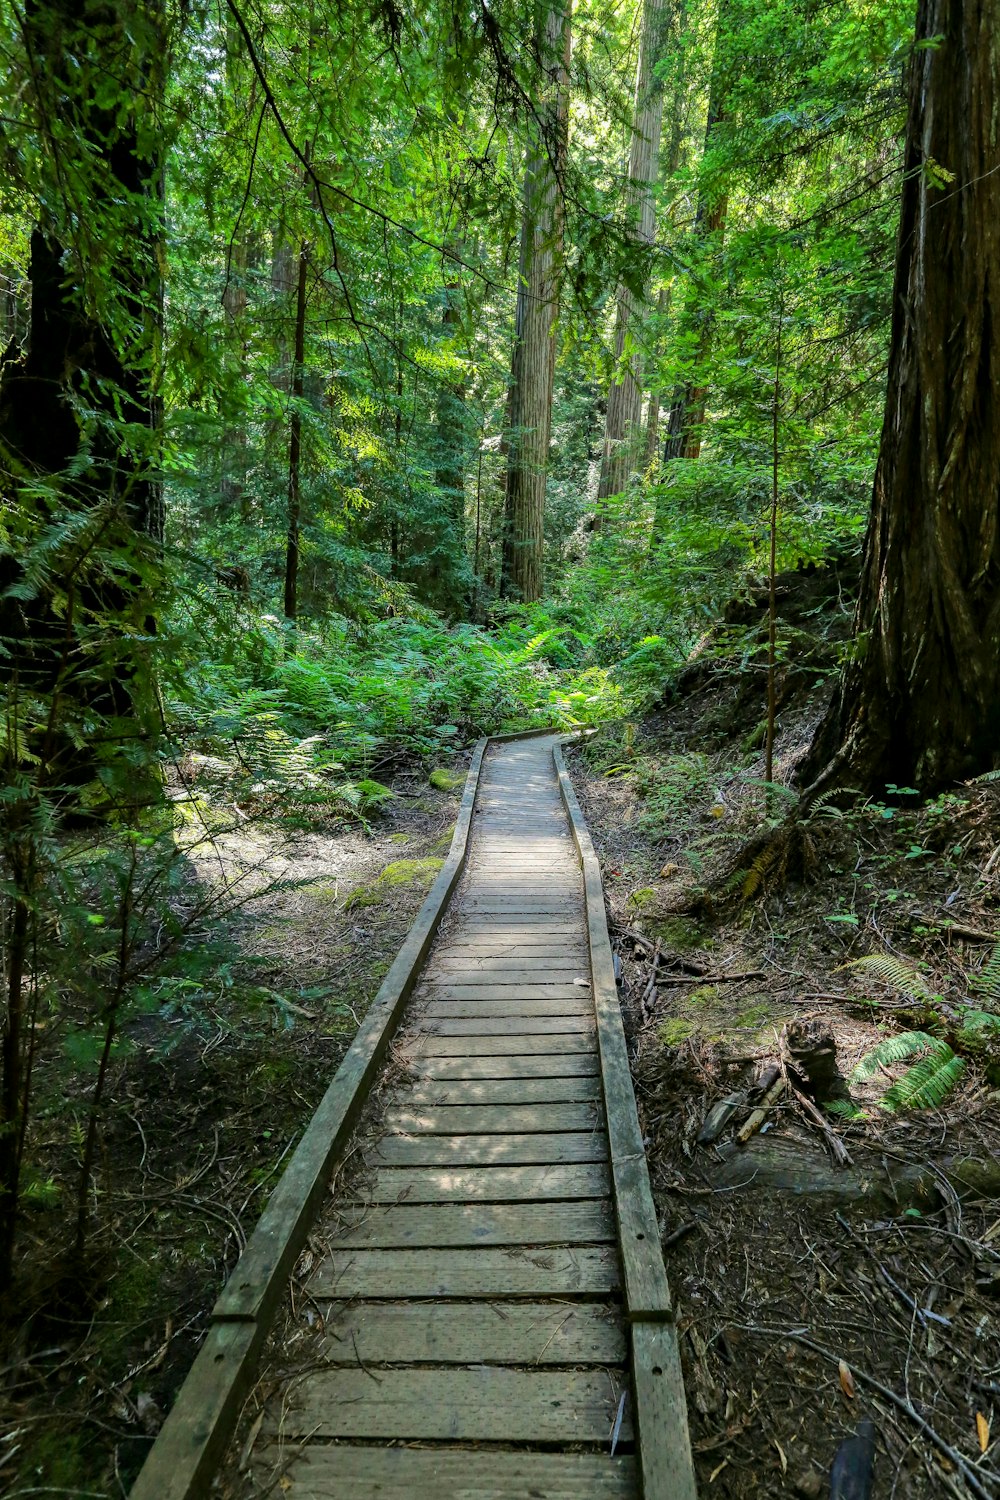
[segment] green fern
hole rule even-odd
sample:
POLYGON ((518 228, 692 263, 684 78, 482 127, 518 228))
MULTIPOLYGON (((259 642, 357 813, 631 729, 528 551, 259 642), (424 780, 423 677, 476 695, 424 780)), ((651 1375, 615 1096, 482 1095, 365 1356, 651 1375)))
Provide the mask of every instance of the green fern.
POLYGON ((826 1112, 850 1121, 868 1119, 867 1113, 859 1108, 851 1099, 839 1098, 825 1102, 823 1107, 826 1112))
POLYGON ((930 1108, 939 1107, 947 1096, 957 1085, 965 1069, 965 1060, 956 1054, 945 1044, 946 1057, 936 1053, 924 1058, 913 1066, 894 1084, 890 1087, 879 1102, 879 1107, 889 1113, 905 1109, 930 1108))
POLYGON ((973 992, 995 1002, 1000 1003, 1000 942, 994 948, 988 961, 980 973, 973 978, 970 986, 973 992))
POLYGON ((1000 779, 1000 769, 996 769, 970 779, 967 784, 972 785, 976 785, 994 782, 1000 779))
POLYGON ((953 1055, 950 1046, 940 1038, 936 1038, 923 1031, 909 1031, 887 1038, 861 1059, 851 1074, 851 1084, 865 1083, 879 1074, 882 1069, 924 1052, 943 1060, 953 1055))
POLYGON ((930 992, 923 977, 916 968, 890 954, 871 954, 844 964, 844 968, 870 973, 888 986, 915 999, 930 999, 930 992))

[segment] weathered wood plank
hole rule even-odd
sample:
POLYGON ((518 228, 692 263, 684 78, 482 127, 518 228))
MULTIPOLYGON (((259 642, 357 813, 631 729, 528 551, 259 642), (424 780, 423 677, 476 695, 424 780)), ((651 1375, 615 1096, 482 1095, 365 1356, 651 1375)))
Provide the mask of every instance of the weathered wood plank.
POLYGON ((610 1194, 610 1178, 603 1164, 576 1162, 527 1165, 450 1167, 444 1168, 428 1166, 406 1167, 387 1166, 377 1170, 372 1181, 364 1186, 365 1197, 372 1203, 391 1204, 429 1204, 459 1202, 468 1205, 482 1203, 515 1203, 598 1198, 610 1194))
MULTIPOLYGON (((558 1034, 525 1036, 521 1035, 466 1037, 442 1037, 409 1033, 400 1039, 400 1046, 404 1059, 409 1060, 419 1055, 443 1057, 454 1056, 488 1057, 493 1056, 565 1054, 571 1053, 586 1054, 596 1052, 595 1033, 558 1034)), ((455 995, 451 998, 469 998, 461 995, 455 995)))
POLYGON ((584 1016, 594 1023, 593 1003, 587 991, 581 991, 580 1000, 527 1000, 479 999, 464 1001, 445 1001, 437 1000, 416 1002, 411 1013, 415 1020, 440 1019, 508 1017, 584 1016))
POLYGON ((434 997, 442 989, 457 987, 479 990, 482 997, 493 993, 498 998, 558 998, 577 999, 571 993, 574 988, 589 993, 590 985, 589 969, 574 966, 540 963, 536 965, 528 964, 518 969, 495 973, 479 969, 473 965, 466 965, 454 970, 431 969, 423 977, 422 992, 434 997), (553 993, 532 996, 523 994, 524 990, 532 991, 540 988, 553 993))
POLYGON ((345 1296, 389 1298, 595 1296, 617 1292, 619 1285, 618 1254, 612 1245, 561 1245, 527 1248, 520 1244, 508 1249, 488 1246, 465 1249, 428 1249, 369 1250, 352 1248, 331 1252, 313 1273, 309 1284, 310 1294, 319 1299, 345 1296))
POLYGON ((609 1305, 570 1304, 552 1301, 515 1304, 464 1302, 331 1303, 324 1308, 324 1334, 320 1342, 320 1358, 328 1364, 352 1367, 393 1363, 550 1365, 621 1364, 626 1359, 626 1341, 619 1308, 609 1305))
POLYGON ((524 1134, 416 1135, 383 1135, 364 1155, 365 1162, 373 1166, 487 1166, 566 1162, 604 1162, 607 1158, 607 1137, 596 1131, 524 1134))
POLYGON ((420 1033, 430 1036, 472 1037, 477 1036, 509 1036, 513 1030, 517 1036, 571 1034, 594 1033, 597 1025, 593 1014, 531 1016, 516 1014, 497 1017, 420 1015, 414 1018, 413 1024, 419 1027, 420 1033))
MULTIPOLYGON (((281 1412, 281 1432, 286 1439, 332 1437, 429 1441, 567 1443, 607 1444, 618 1402, 615 1379, 606 1370, 520 1370, 487 1366, 468 1366, 457 1369, 428 1367, 380 1370, 377 1381, 361 1370, 328 1369, 310 1374, 290 1390, 281 1412)), ((627 1413, 620 1436, 627 1442, 631 1434, 627 1413)))
POLYGON ((584 868, 588 933, 592 972, 618 1229, 628 1312, 632 1318, 670 1318, 673 1310, 660 1245, 658 1225, 636 1107, 609 942, 599 864, 560 751, 553 752, 561 793, 584 868))
POLYGON ((338 1251, 349 1247, 391 1249, 473 1248, 478 1246, 577 1245, 612 1243, 616 1232, 610 1200, 567 1200, 544 1205, 537 1203, 468 1203, 460 1202, 396 1204, 384 1205, 359 1201, 340 1204, 340 1227, 331 1233, 331 1246, 338 1251))
POLYGON ((600 1080, 595 1074, 550 1078, 426 1079, 411 1086, 396 1096, 397 1107, 417 1108, 455 1105, 527 1105, 531 1104, 592 1101, 598 1104, 602 1099, 600 1080))
POLYGON ((478 1057, 414 1056, 408 1059, 409 1066, 418 1078, 439 1080, 586 1077, 597 1077, 599 1070, 597 1055, 593 1053, 560 1054, 478 1057))
POLYGON ((477 976, 500 976, 507 982, 513 982, 526 973, 569 971, 566 979, 548 982, 572 982, 572 978, 588 971, 586 956, 582 956, 583 967, 566 952, 553 950, 551 957, 521 951, 501 957, 490 957, 474 954, 452 957, 435 956, 425 970, 425 977, 431 978, 441 974, 463 973, 477 976), (506 979, 507 975, 515 975, 515 980, 506 979))
POLYGON ((636 1323, 631 1330, 633 1386, 643 1500, 697 1500, 697 1495, 676 1329, 670 1324, 636 1323))
POLYGON ((596 1102, 573 1102, 575 1103, 449 1106, 430 1108, 389 1107, 384 1116, 385 1131, 409 1135, 426 1133, 447 1135, 466 1134, 499 1134, 571 1131, 584 1131, 601 1126, 603 1114, 596 1102))
POLYGON ((491 1447, 378 1447, 315 1443, 294 1450, 257 1444, 253 1462, 266 1474, 280 1472, 291 1480, 290 1500, 415 1500, 523 1500, 530 1495, 533 1500, 637 1500, 634 1460, 629 1456, 577 1453, 515 1452, 491 1447))

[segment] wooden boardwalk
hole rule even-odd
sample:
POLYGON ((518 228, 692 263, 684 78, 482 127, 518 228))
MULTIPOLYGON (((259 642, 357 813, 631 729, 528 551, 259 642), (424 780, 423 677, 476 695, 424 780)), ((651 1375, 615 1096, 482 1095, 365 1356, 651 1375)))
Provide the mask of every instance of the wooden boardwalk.
POLYGON ((494 745, 482 765, 463 876, 396 1033, 391 1087, 356 1137, 353 1169, 312 1226, 310 1274, 297 1289, 299 1326, 315 1325, 288 1353, 297 1372, 275 1382, 271 1372, 242 1494, 287 1493, 295 1500, 545 1500, 693 1500, 694 1488, 675 1338, 655 1227, 643 1161, 636 1159, 632 1086, 622 1081, 623 1040, 613 991, 602 1012, 592 960, 593 928, 605 918, 588 907, 584 868, 558 778, 552 737, 494 745), (609 1135, 605 1100, 631 1110, 632 1125, 609 1135))

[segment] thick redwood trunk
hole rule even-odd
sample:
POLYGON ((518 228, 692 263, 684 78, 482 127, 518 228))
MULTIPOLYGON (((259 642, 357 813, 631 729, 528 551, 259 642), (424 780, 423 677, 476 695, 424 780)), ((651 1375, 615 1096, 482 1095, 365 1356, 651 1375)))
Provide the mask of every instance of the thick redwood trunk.
POLYGON ((556 0, 545 8, 538 51, 544 71, 544 85, 536 113, 539 131, 530 148, 525 173, 520 257, 509 407, 510 419, 501 593, 530 602, 540 599, 544 580, 544 510, 555 362, 555 337, 562 266, 562 216, 559 175, 564 157, 568 116, 567 83, 570 42, 570 11, 568 0, 556 0))
POLYGON ((1000 184, 996 114, 1000 88, 1000 20, 993 0, 920 0, 911 78, 886 409, 865 550, 852 663, 806 761, 805 780, 821 785, 837 780, 862 786, 909 785, 928 793, 996 766, 1000 757, 1000 336, 1000 184))

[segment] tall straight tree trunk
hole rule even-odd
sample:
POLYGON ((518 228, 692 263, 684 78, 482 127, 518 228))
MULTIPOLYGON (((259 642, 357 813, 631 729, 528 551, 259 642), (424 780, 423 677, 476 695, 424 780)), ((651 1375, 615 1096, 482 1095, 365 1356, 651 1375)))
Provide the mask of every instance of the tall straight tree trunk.
POLYGON ((25 348, 0 365, 0 503, 6 515, 0 552, 0 698, 7 729, 0 767, 10 795, 0 810, 0 851, 6 908, 3 1003, 0 1023, 0 1294, 11 1280, 21 1153, 29 1119, 32 929, 37 918, 36 855, 49 816, 95 818, 112 802, 130 810, 156 794, 160 785, 150 767, 159 722, 148 649, 164 511, 159 483, 157 376, 159 353, 162 181, 161 143, 151 124, 166 50, 162 19, 153 8, 124 3, 81 6, 73 0, 28 0, 23 15, 26 118, 37 142, 41 213, 30 242, 31 308, 25 348), (98 281, 87 252, 96 241, 105 258, 98 281), (24 566, 31 553, 45 565, 24 566))
POLYGON ((841 687, 803 767, 815 790, 836 780, 866 787, 909 785, 929 794, 1000 763, 1000 342, 1000 189, 997 106, 1000 89, 1000 18, 994 0, 920 0, 912 61, 886 406, 855 623, 855 649, 841 687))
MULTIPOLYGON (((663 87, 653 70, 660 57, 672 7, 671 0, 645 0, 636 80, 628 189, 631 231, 638 246, 653 246, 656 229, 655 187, 659 174, 659 158, 663 101, 663 87)), ((639 453, 643 362, 638 343, 642 331, 636 328, 645 298, 637 299, 628 287, 621 286, 618 297, 615 336, 615 376, 609 389, 598 496, 599 501, 623 490, 639 453)))
POLYGON ((300 555, 302 411, 304 388, 305 337, 308 246, 304 241, 300 248, 296 293, 296 309, 293 365, 290 394, 291 406, 289 437, 289 465, 286 556, 284 582, 284 613, 287 620, 294 622, 298 614, 298 579, 300 555))
MULTIPOLYGON (((445 380, 439 386, 436 409, 437 447, 435 479, 444 503, 434 550, 428 566, 428 594, 434 604, 448 614, 467 613, 469 601, 465 541, 465 467, 468 432, 465 382, 461 380, 445 380)), ((446 340, 451 341, 459 334, 462 324, 461 300, 462 286, 456 270, 445 282, 442 330, 446 340)), ((458 237, 451 248, 460 254, 464 246, 458 237)))
POLYGON ((571 39, 570 0, 544 4, 537 35, 543 82, 536 110, 536 133, 529 148, 525 172, 518 285, 509 408, 510 420, 501 594, 531 602, 541 598, 544 576, 544 510, 555 362, 555 340, 563 256, 563 219, 560 177, 565 156, 568 115, 568 74, 571 39))
MULTIPOLYGON (((679 329, 681 337, 691 348, 692 375, 675 388, 667 418, 663 460, 675 458, 697 459, 700 454, 708 391, 706 368, 712 341, 714 313, 703 288, 698 284, 699 278, 689 290, 679 329)), ((710 80, 703 157, 710 151, 713 130, 724 120, 731 77, 726 30, 728 25, 730 0, 720 0, 716 29, 715 57, 710 80)), ((721 248, 725 233, 728 208, 727 195, 711 198, 704 184, 699 192, 694 234, 697 250, 703 257, 721 248)))

